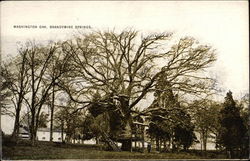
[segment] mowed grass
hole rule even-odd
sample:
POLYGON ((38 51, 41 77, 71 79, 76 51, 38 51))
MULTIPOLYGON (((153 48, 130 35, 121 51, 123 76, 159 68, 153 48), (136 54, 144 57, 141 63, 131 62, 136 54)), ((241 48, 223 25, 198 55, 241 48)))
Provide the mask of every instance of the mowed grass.
POLYGON ((13 159, 199 159, 203 158, 203 157, 194 153, 181 152, 177 153, 155 153, 157 152, 148 153, 145 151, 144 153, 136 152, 119 152, 107 151, 103 150, 101 146, 95 145, 71 144, 50 143, 48 142, 38 142, 38 145, 32 146, 26 142, 22 142, 18 144, 8 143, 3 143, 3 159, 8 159, 6 160, 13 159))

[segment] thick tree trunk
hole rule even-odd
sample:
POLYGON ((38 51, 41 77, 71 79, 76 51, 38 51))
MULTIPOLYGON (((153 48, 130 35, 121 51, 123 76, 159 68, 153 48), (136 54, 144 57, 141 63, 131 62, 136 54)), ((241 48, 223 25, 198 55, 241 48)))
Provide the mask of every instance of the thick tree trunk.
POLYGON ((164 145, 164 152, 168 151, 167 150, 167 143, 165 142, 167 142, 165 138, 163 143, 164 145))
POLYGON ((73 140, 74 145, 76 143, 75 139, 76 140, 75 130, 73 128, 73 135, 72 133, 73 137, 71 137, 73 140))
POLYGON ((129 107, 129 98, 125 96, 119 96, 120 106, 120 107, 122 110, 122 120, 123 122, 121 126, 123 126, 123 130, 127 136, 128 137, 122 138, 125 140, 121 141, 122 145, 121 150, 126 151, 132 151, 132 121, 133 121, 131 115, 129 107))
POLYGON ((160 150, 159 143, 159 139, 160 138, 156 137, 156 151, 159 151, 160 150))
POLYGON ((202 154, 203 150, 203 144, 202 133, 200 133, 200 146, 201 150, 200 148, 202 154))
POLYGON ((64 123, 62 119, 61 121, 61 136, 62 144, 64 141, 64 123))
POLYGON ((17 103, 17 107, 15 113, 16 111, 15 119, 14 128, 13 132, 12 137, 13 140, 18 141, 19 137, 17 136, 19 136, 20 120, 20 113, 22 104, 22 100, 24 100, 20 97, 22 97, 22 94, 20 94, 19 97, 19 99, 17 103))
POLYGON ((99 138, 98 137, 94 138, 96 139, 96 144, 99 145, 99 138))
POLYGON ((159 150, 161 153, 162 149, 162 139, 160 139, 159 142, 159 150))
POLYGON ((232 159, 233 157, 232 151, 233 152, 232 148, 228 148, 226 149, 227 153, 227 157, 228 159, 232 159))
POLYGON ((12 134, 12 138, 13 140, 18 141, 19 136, 18 138, 19 134, 20 122, 20 110, 18 107, 16 110, 15 122, 14 125, 14 129, 12 134))
POLYGON ((125 140, 121 141, 122 145, 121 150, 124 151, 131 151, 132 143, 130 139, 125 140))
POLYGON ((55 95, 54 86, 53 84, 52 93, 52 98, 51 107, 51 111, 50 126, 50 142, 54 141, 53 140, 53 127, 54 113, 54 107, 55 95))
POLYGON ((68 143, 70 143, 71 139, 68 133, 66 133, 65 141, 68 143))
POLYGON ((172 152, 175 152, 177 150, 177 146, 173 140, 172 141, 172 152))
POLYGON ((203 141, 203 146, 204 152, 206 152, 207 142, 207 137, 205 135, 203 141))
POLYGON ((169 144, 170 151, 172 152, 173 147, 172 142, 172 137, 170 137, 169 144))
POLYGON ((30 139, 33 146, 35 143, 36 136, 35 132, 36 134, 35 125, 35 113, 33 110, 31 113, 31 119, 30 134, 30 139))
POLYGON ((174 138, 174 132, 172 132, 172 134, 170 138, 170 144, 172 147, 172 151, 173 153, 176 149, 176 146, 174 140, 173 136, 174 138))
POLYGON ((126 125, 123 130, 124 132, 123 138, 122 138, 123 140, 121 141, 122 145, 121 150, 126 151, 132 151, 132 130, 130 121, 127 121, 126 125))
POLYGON ((145 144, 144 146, 145 140, 145 136, 143 131, 142 145, 142 150, 144 153, 145 144))
POLYGON ((202 131, 200 135, 201 135, 201 146, 202 144, 201 149, 203 155, 206 155, 206 151, 207 139, 207 133, 204 129, 204 131, 202 131))
POLYGON ((25 88, 24 85, 24 79, 27 73, 25 73, 25 62, 26 54, 25 54, 23 55, 22 56, 22 66, 20 72, 20 80, 19 78, 20 84, 20 88, 19 88, 20 90, 18 95, 18 99, 16 109, 14 128, 12 136, 12 139, 15 139, 13 140, 18 141, 19 137, 20 119, 20 113, 22 106, 23 98, 25 94, 24 89, 25 88))

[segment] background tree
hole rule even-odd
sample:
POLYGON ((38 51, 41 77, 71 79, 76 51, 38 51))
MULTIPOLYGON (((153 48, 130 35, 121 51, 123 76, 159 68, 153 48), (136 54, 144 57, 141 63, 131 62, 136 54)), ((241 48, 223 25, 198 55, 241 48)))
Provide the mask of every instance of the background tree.
POLYGON ((219 112, 221 108, 221 106, 220 104, 207 99, 202 99, 204 100, 196 100, 190 105, 189 105, 192 111, 192 117, 194 121, 196 129, 200 136, 201 148, 202 151, 203 149, 206 153, 207 142, 209 138, 215 138, 215 141, 218 134, 219 124, 218 120, 219 116, 219 112))
POLYGON ((249 93, 247 93, 237 102, 239 103, 237 103, 240 109, 240 114, 243 119, 243 120, 245 127, 250 128, 248 127, 249 119, 248 121, 249 112, 249 108, 248 110, 249 106, 249 93))
POLYGON ((238 149, 241 149, 243 144, 243 139, 246 132, 246 129, 243 123, 243 120, 240 115, 240 111, 238 107, 236 107, 236 104, 233 98, 232 93, 230 90, 226 95, 223 109, 219 112, 221 113, 219 120, 220 120, 221 127, 219 135, 219 142, 222 146, 226 148, 226 150, 230 152, 230 157, 235 157, 234 155, 234 151, 238 149))
POLYGON ((48 71, 49 79, 48 81, 55 80, 53 83, 51 88, 49 92, 50 92, 50 97, 48 97, 49 106, 50 110, 50 140, 52 143, 53 139, 54 113, 56 105, 56 101, 55 98, 57 93, 62 92, 62 88, 61 90, 57 85, 58 79, 60 79, 61 75, 60 73, 64 73, 64 76, 67 72, 71 70, 67 67, 67 71, 65 67, 62 67, 62 64, 66 62, 64 61, 68 61, 68 57, 63 54, 62 52, 58 51, 53 54, 52 57, 51 63, 49 63, 48 71))
POLYGON ((20 123, 20 114, 24 100, 25 95, 29 92, 29 88, 28 84, 30 80, 30 76, 28 74, 29 66, 28 68, 27 60, 27 56, 28 50, 25 50, 19 47, 18 51, 19 55, 13 59, 10 63, 5 64, 1 71, 8 83, 8 89, 12 96, 11 100, 15 110, 14 114, 15 116, 14 129, 12 135, 12 139, 17 140, 18 138, 19 129, 20 123))
POLYGON ((40 117, 39 115, 38 128, 47 128, 48 125, 47 125, 49 121, 48 119, 49 115, 44 112, 41 112, 40 117))
POLYGON ((247 94, 244 94, 242 98, 239 99, 241 100, 236 101, 236 103, 240 110, 240 115, 243 120, 243 123, 246 129, 247 129, 243 139, 243 144, 241 149, 241 153, 240 155, 241 157, 245 157, 248 156, 249 152, 249 124, 250 126, 249 121, 250 121, 249 118, 249 93, 245 93, 247 94))
POLYGON ((169 146, 172 146, 172 150, 179 150, 181 145, 185 151, 191 146, 193 142, 196 138, 194 134, 194 125, 191 121, 191 117, 186 109, 180 103, 178 99, 178 94, 174 94, 174 90, 171 87, 170 82, 166 79, 164 75, 161 75, 157 80, 155 94, 154 92, 155 99, 152 106, 151 106, 144 112, 149 113, 150 122, 149 127, 149 131, 151 135, 156 136, 157 150, 160 150, 161 142, 159 145, 159 136, 166 136, 163 140, 164 148, 166 148, 166 141, 169 141, 169 146))
POLYGON ((8 115, 12 116, 14 114, 11 111, 9 106, 8 105, 10 104, 11 100, 12 92, 8 89, 10 89, 11 83, 8 78, 9 78, 8 73, 4 72, 3 66, 2 68, 1 66, 0 77, 0 92, 1 90, 0 97, 0 103, 1 115, 8 115))
POLYGON ((25 98, 25 102, 29 108, 31 115, 30 131, 32 144, 34 145, 38 126, 40 113, 42 108, 46 102, 49 96, 49 92, 55 83, 67 70, 67 57, 64 58, 56 68, 60 69, 53 78, 49 75, 48 71, 50 64, 54 59, 55 53, 60 52, 60 44, 51 42, 47 45, 40 45, 33 42, 27 42, 25 47, 21 50, 28 51, 26 56, 27 60, 26 62, 29 69, 27 73, 30 77, 30 81, 29 85, 30 89, 30 95, 25 98))
POLYGON ((184 110, 182 109, 178 111, 176 118, 179 118, 177 123, 175 124, 173 132, 174 132, 173 139, 175 143, 173 146, 173 149, 174 151, 176 147, 177 149, 178 150, 182 145, 183 150, 187 151, 188 149, 193 143, 196 139, 196 137, 194 133, 195 126, 191 121, 191 116, 184 110), (182 120, 184 121, 179 121, 182 120))
MULTIPOLYGON (((31 113, 29 112, 25 112, 22 116, 21 114, 20 121, 20 127, 23 127, 29 131, 30 123, 31 125, 31 113)), ((48 116, 49 118, 49 114, 48 114, 45 112, 41 112, 41 113, 39 117, 38 124, 38 128, 46 128, 49 126, 47 125, 49 121, 48 116)))
POLYGON ((83 111, 80 111, 76 112, 76 111, 78 104, 69 100, 65 106, 61 106, 59 109, 59 111, 55 114, 55 118, 58 120, 57 122, 62 131, 66 133, 65 141, 68 142, 75 141, 75 138, 83 131, 78 129, 81 128, 83 123, 84 115, 83 111))
POLYGON ((166 111, 164 115, 164 111, 163 111, 158 110, 153 112, 150 118, 150 121, 148 131, 147 131, 151 138, 151 139, 156 141, 156 150, 159 151, 161 150, 161 145, 160 143, 162 139, 164 143, 164 148, 166 148, 166 141, 170 141, 172 133, 170 132, 172 132, 168 122, 164 119, 166 116, 166 111))
POLYGON ((96 117, 91 116, 93 115, 88 114, 84 119, 82 126, 82 130, 83 138, 84 140, 88 140, 94 138, 95 138, 97 145, 101 139, 103 141, 105 142, 106 141, 104 137, 103 139, 103 132, 108 133, 110 132, 109 121, 107 120, 108 114, 106 113, 101 114, 103 115, 99 115, 96 117))
POLYGON ((96 131, 92 129, 91 124, 93 124, 94 121, 93 116, 92 118, 90 114, 89 116, 87 116, 84 120, 82 125, 83 129, 82 132, 83 136, 83 140, 89 140, 95 137, 96 135, 94 131, 96 131))

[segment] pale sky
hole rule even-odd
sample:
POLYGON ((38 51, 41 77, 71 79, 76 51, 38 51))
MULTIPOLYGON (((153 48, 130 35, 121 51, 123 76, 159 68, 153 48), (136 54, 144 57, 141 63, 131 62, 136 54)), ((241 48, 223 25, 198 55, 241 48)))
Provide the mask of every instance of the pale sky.
POLYGON ((90 2, 92 1, 75 1, 71 2, 63 1, 43 1, 35 2, 29 1, 25 2, 11 1, 1 2, 1 41, 2 59, 6 59, 7 55, 16 55, 16 43, 19 41, 24 41, 28 39, 34 39, 38 41, 58 40, 69 37, 74 31, 73 29, 15 29, 12 25, 47 25, 80 25, 84 26, 89 25, 95 29, 113 28, 120 29, 131 27, 142 32, 163 32, 165 31, 174 32, 174 37, 191 36, 195 38, 203 44, 210 44, 216 51, 218 60, 210 70, 210 73, 217 78, 221 88, 226 91, 231 90, 235 96, 241 96, 241 94, 249 91, 249 50, 248 1, 242 1, 175 1, 130 1, 126 2, 118 1, 90 2))

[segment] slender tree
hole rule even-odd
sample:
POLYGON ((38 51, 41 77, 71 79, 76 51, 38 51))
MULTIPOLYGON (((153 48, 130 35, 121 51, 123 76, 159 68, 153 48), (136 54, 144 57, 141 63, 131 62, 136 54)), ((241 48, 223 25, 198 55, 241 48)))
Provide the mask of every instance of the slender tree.
POLYGON ((70 100, 69 100, 65 106, 60 106, 59 110, 56 114, 55 112, 55 117, 58 121, 59 126, 61 126, 62 132, 62 133, 65 132, 66 136, 65 141, 68 142, 74 141, 76 139, 77 135, 81 133, 83 131, 79 130, 83 122, 84 117, 83 115, 83 111, 79 112, 81 111, 76 112, 76 111, 78 104, 70 100))
POLYGON ((53 57, 50 64, 49 65, 48 72, 47 72, 49 76, 49 81, 53 80, 57 80, 55 81, 54 81, 51 88, 49 92, 50 92, 49 102, 50 112, 50 139, 51 143, 53 141, 54 115, 56 101, 55 98, 57 93, 61 91, 61 90, 57 85, 58 80, 62 77, 61 76, 59 77, 57 76, 61 74, 59 73, 64 73, 64 76, 67 72, 68 71, 70 71, 69 68, 66 70, 66 68, 64 67, 62 67, 62 63, 66 63, 63 61, 68 61, 68 57, 63 54, 62 52, 58 51, 54 53, 52 57, 53 57))
POLYGON ((19 48, 18 51, 19 55, 13 59, 10 63, 6 64, 4 68, 2 68, 2 73, 5 73, 6 78, 8 81, 8 87, 9 91, 13 94, 11 99, 13 107, 14 105, 15 111, 14 113, 15 117, 14 129, 11 137, 15 140, 19 139, 18 138, 19 129, 20 123, 20 114, 24 100, 25 95, 29 92, 29 86, 28 86, 30 79, 30 75, 29 77, 28 72, 29 68, 27 62, 27 57, 28 51, 22 48, 19 48))
POLYGON ((38 126, 40 113, 42 108, 48 99, 51 89, 55 83, 67 70, 67 57, 61 61, 57 68, 60 69, 53 77, 50 76, 49 72, 50 65, 54 59, 56 53, 60 52, 60 44, 55 43, 51 43, 46 46, 36 44, 35 42, 27 42, 25 49, 27 52, 27 62, 29 69, 28 73, 27 73, 30 77, 30 85, 29 83, 30 91, 30 95, 25 98, 25 102, 30 110, 31 116, 30 131, 32 144, 34 145, 36 138, 36 134, 38 126))
POLYGON ((190 104, 190 109, 192 109, 193 116, 192 114, 196 127, 196 131, 199 133, 200 137, 201 146, 201 150, 204 150, 206 153, 207 142, 209 138, 216 138, 218 134, 219 124, 218 122, 219 112, 221 108, 221 106, 220 104, 207 99, 203 99, 201 100, 197 100, 190 104))

